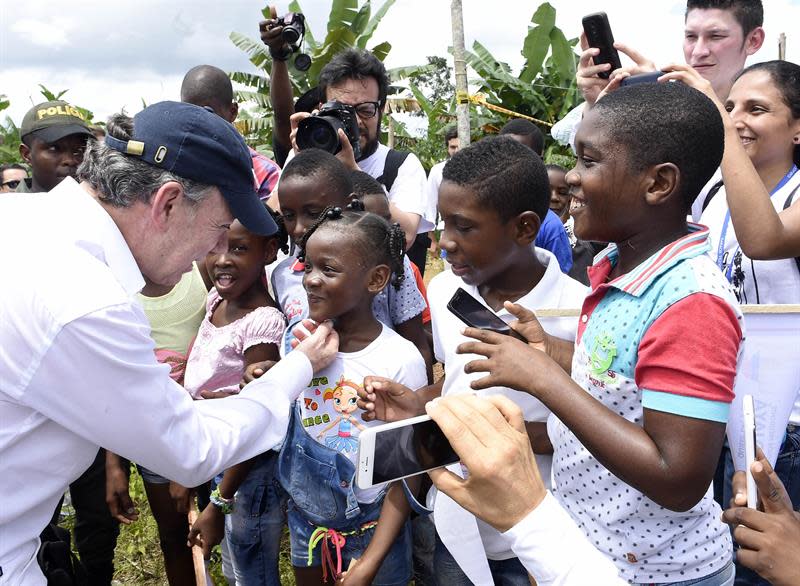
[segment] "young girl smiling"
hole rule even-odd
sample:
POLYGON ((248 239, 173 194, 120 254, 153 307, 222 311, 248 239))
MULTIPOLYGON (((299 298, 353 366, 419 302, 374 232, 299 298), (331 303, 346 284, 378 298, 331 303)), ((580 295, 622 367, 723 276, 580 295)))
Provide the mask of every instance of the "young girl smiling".
POLYGON ((406 519, 409 509, 400 484, 362 489, 353 486, 359 432, 372 423, 362 422, 356 403, 356 392, 367 375, 384 376, 416 389, 427 382, 425 363, 416 347, 376 319, 372 309, 372 299, 390 283, 398 287, 403 274, 404 236, 398 225, 392 226, 378 215, 328 208, 299 242, 304 263, 303 283, 308 295, 309 317, 317 322, 332 319, 340 340, 338 357, 323 372, 317 372, 297 404, 277 468, 280 480, 290 497, 288 512, 292 560, 298 585, 320 584, 330 574, 346 583, 407 584, 411 577, 411 539, 406 519))

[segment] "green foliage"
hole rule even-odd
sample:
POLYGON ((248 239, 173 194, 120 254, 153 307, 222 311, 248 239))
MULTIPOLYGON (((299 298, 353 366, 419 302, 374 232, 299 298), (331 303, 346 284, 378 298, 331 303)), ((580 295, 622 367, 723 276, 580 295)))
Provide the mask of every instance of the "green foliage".
POLYGON ((427 56, 428 67, 415 72, 409 76, 409 81, 423 91, 432 101, 441 100, 450 101, 454 95, 454 87, 451 80, 452 76, 452 68, 450 67, 446 58, 438 56, 427 56))
MULTIPOLYGON (((574 158, 569 148, 555 143, 548 135, 549 127, 560 119, 581 100, 575 80, 575 75, 578 58, 573 49, 578 39, 567 40, 562 31, 555 26, 556 10, 546 2, 539 6, 532 16, 532 24, 524 41, 521 53, 525 60, 520 73, 514 74, 508 64, 499 61, 478 41, 473 42, 472 51, 466 51, 466 61, 471 68, 479 77, 470 81, 479 85, 478 92, 485 95, 487 102, 544 122, 539 124, 546 136, 545 161, 552 159, 570 168, 574 163, 574 158)), ((481 125, 484 130, 490 132, 498 130, 510 119, 509 115, 478 107, 481 117, 488 123, 481 125)))

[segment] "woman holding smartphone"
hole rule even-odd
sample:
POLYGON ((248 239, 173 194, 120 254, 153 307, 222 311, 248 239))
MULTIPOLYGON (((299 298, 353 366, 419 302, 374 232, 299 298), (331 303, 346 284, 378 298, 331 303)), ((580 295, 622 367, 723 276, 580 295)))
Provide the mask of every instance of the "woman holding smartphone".
MULTIPOLYGON (((701 194, 693 210, 693 218, 710 227, 712 238, 712 253, 731 283, 741 303, 758 304, 800 304, 800 132, 800 65, 785 61, 770 61, 749 66, 736 79, 724 104, 716 97, 709 83, 689 66, 671 65, 661 80, 679 80, 703 92, 716 103, 722 112, 725 125, 725 149, 721 167, 721 184, 716 194, 711 195, 713 179, 708 191, 701 194)), ((773 391, 796 394, 786 433, 776 462, 775 471, 785 486, 794 508, 800 507, 800 395, 795 384, 773 391)), ((738 491, 734 497, 737 505, 746 505, 745 496, 738 491)), ((793 362, 800 371, 800 353, 793 362)))

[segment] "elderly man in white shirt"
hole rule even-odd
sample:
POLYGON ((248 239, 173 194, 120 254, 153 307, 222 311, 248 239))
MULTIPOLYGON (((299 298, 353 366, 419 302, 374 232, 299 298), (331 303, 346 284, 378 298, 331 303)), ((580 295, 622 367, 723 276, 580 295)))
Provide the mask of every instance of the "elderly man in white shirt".
POLYGON ((206 109, 187 104, 162 101, 141 111, 133 120, 121 114, 111 118, 105 143, 90 144, 78 173, 80 184, 68 178, 48 194, 7 195, 0 203, 0 246, 7 254, 7 276, 0 291, 0 573, 4 584, 45 584, 45 579, 37 564, 38 535, 47 524, 67 485, 82 474, 101 445, 187 486, 196 486, 229 466, 276 447, 285 435, 291 406, 315 370, 324 366, 335 356, 339 338, 325 323, 287 358, 237 396, 223 400, 194 402, 169 376, 169 368, 156 362, 147 319, 134 297, 148 279, 159 284, 171 286, 210 251, 226 246, 226 231, 235 216, 251 231, 269 236, 277 228, 256 195, 249 151, 234 127, 206 109))

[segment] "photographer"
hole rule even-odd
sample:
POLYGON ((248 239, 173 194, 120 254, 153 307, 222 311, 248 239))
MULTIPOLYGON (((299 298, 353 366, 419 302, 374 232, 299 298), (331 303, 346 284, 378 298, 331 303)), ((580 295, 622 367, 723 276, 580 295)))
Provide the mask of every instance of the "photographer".
MULTIPOLYGON (((434 227, 425 217, 426 208, 426 174, 415 154, 397 151, 380 144, 380 125, 386 103, 389 81, 384 64, 368 51, 349 48, 337 54, 322 70, 319 79, 319 105, 332 100, 356 108, 361 156, 354 157, 352 148, 344 132, 340 132, 341 150, 336 154, 349 168, 366 172, 384 185, 388 192, 392 219, 400 224, 405 232, 409 258, 423 271, 425 266, 426 250, 430 243, 426 233, 434 227)), ((273 61, 270 88, 270 94, 275 115, 274 148, 276 152, 286 152, 292 147, 297 123, 311 115, 305 112, 294 113, 291 83, 286 62, 290 55, 289 46, 282 36, 283 27, 275 19, 260 22, 261 39, 269 46, 273 61)))

